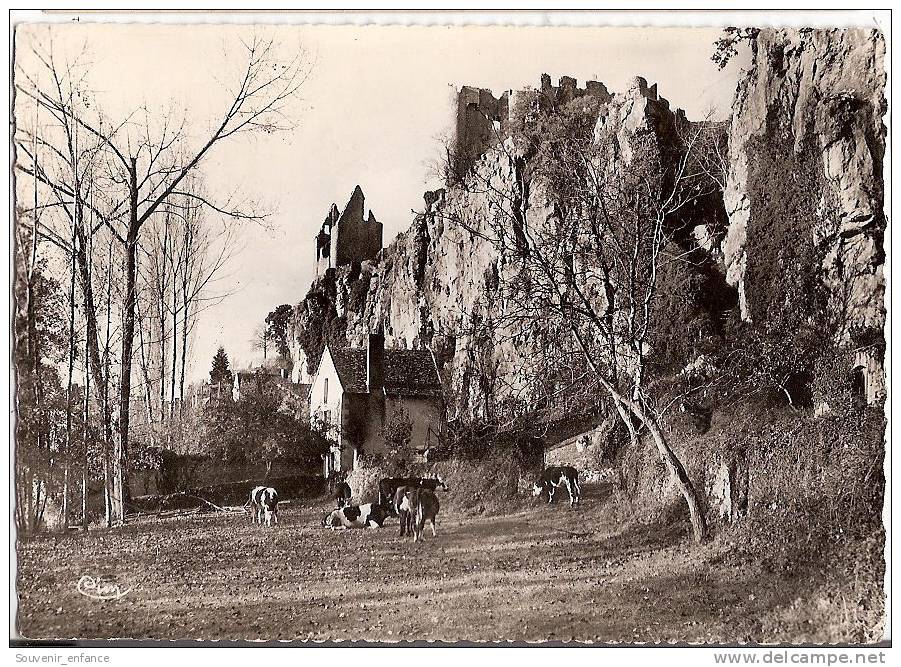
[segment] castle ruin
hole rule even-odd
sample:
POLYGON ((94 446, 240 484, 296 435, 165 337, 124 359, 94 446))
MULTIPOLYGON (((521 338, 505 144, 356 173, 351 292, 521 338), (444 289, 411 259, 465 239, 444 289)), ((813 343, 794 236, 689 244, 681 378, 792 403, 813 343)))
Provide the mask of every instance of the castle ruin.
MULTIPOLYGON (((557 86, 553 86, 549 74, 542 74, 540 89, 507 90, 499 98, 495 98, 491 90, 469 86, 464 86, 457 91, 457 108, 455 128, 455 154, 460 170, 465 171, 489 149, 511 133, 513 120, 532 112, 550 113, 580 98, 587 97, 595 99, 601 104, 608 104, 614 98, 604 84, 597 81, 587 81, 584 88, 579 88, 576 79, 568 76, 561 77, 557 86)), ((653 93, 656 98, 656 84, 653 93)))
POLYGON ((382 249, 383 233, 383 224, 377 221, 371 210, 365 219, 365 199, 362 189, 357 185, 343 211, 339 213, 337 206, 333 204, 316 237, 316 277, 324 276, 329 269, 335 268, 373 258, 382 249))

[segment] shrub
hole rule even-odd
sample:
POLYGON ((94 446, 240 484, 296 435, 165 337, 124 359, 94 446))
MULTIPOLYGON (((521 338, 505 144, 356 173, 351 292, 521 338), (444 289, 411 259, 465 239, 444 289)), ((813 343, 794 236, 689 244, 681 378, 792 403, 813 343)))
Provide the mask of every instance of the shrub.
MULTIPOLYGON (((777 570, 788 569, 839 540, 860 539, 880 529, 884 487, 883 464, 885 419, 881 410, 872 408, 851 409, 842 414, 823 418, 815 417, 812 410, 799 411, 761 401, 749 401, 714 411, 709 430, 703 434, 676 421, 666 424, 670 442, 682 460, 701 498, 709 522, 716 523, 715 511, 722 501, 714 487, 718 476, 728 469, 733 516, 741 528, 735 538, 743 543, 743 550, 766 557, 767 566, 777 570)), ((614 493, 614 509, 621 519, 652 520, 683 502, 649 438, 643 438, 637 447, 625 446, 616 461, 621 473, 621 483, 614 493)))
POLYGON ((510 452, 505 452, 477 461, 455 459, 439 462, 432 467, 431 472, 438 474, 448 487, 447 500, 446 504, 449 508, 466 513, 484 514, 509 513, 512 505, 519 496, 520 481, 524 476, 531 479, 531 474, 524 470, 517 456, 510 452))
POLYGON ((360 313, 364 312, 367 297, 372 277, 372 272, 368 271, 361 271, 359 275, 356 279, 349 281, 350 285, 347 308, 350 312, 356 313, 360 313))

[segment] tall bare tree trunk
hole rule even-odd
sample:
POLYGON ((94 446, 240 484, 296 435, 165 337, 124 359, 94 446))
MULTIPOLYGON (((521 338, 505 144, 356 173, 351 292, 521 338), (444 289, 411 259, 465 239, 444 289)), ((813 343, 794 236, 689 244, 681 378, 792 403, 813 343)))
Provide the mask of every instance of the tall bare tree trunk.
MULTIPOLYGON (((39 422, 39 407, 41 403, 41 398, 39 384, 39 357, 37 349, 37 335, 35 323, 34 285, 37 260, 37 246, 39 214, 37 181, 35 181, 33 193, 34 203, 34 224, 31 237, 30 258, 25 272, 26 284, 25 294, 26 336, 26 356, 28 360, 32 398, 30 428, 34 428, 35 453, 41 452, 42 434, 42 426, 39 422)), ((35 528, 34 517, 34 474, 30 468, 27 478, 28 486, 28 509, 26 521, 26 530, 31 530, 35 528)), ((36 164, 38 158, 37 147, 35 142, 34 152, 36 164)))
POLYGON ((185 375, 189 329, 191 329, 190 302, 189 287, 194 268, 197 262, 196 253, 201 251, 195 248, 193 232, 195 221, 190 209, 190 205, 187 201, 184 210, 185 220, 183 246, 183 261, 181 265, 181 291, 183 315, 182 320, 181 353, 181 362, 179 382, 180 414, 183 416, 185 375))
POLYGON ((103 461, 104 495, 104 502, 105 524, 107 528, 112 527, 112 509, 110 493, 110 477, 109 464, 107 452, 104 452, 103 461))
MULTIPOLYGON (((109 241, 107 271, 106 306, 106 336, 104 353, 105 367, 103 390, 103 412, 106 416, 110 414, 109 396, 110 366, 111 307, 112 301, 111 297, 112 279, 112 253, 113 241, 112 236, 109 241)), ((113 445, 111 429, 104 432, 103 465, 105 513, 106 526, 111 527, 114 519, 112 501, 112 475, 110 469, 110 458, 113 445)))
POLYGON ((124 523, 127 494, 127 473, 126 469, 129 441, 131 381, 131 375, 135 322, 137 251, 138 232, 140 228, 137 217, 138 201, 138 192, 136 166, 136 158, 132 157, 129 160, 129 224, 125 247, 125 288, 122 329, 120 386, 119 443, 118 454, 114 462, 116 479, 120 496, 118 500, 119 519, 124 523))
POLYGON ((144 336, 144 331, 146 327, 146 320, 142 316, 140 306, 140 299, 136 299, 136 314, 138 322, 140 362, 140 366, 143 378, 145 410, 147 415, 148 429, 151 444, 155 444, 153 399, 152 392, 150 372, 146 349, 147 347, 144 336))
POLYGON ((189 304, 187 298, 185 298, 183 304, 184 311, 182 329, 181 352, 181 362, 179 382, 179 388, 180 406, 182 406, 179 412, 183 414, 184 397, 186 361, 188 342, 189 320, 189 304))
POLYGON ((614 400, 613 402, 622 422, 626 427, 628 431, 630 439, 630 446, 634 447, 637 446, 639 438, 638 433, 633 423, 631 414, 627 412, 623 405, 619 402, 614 400))
POLYGON ((167 345, 167 324, 166 291, 168 271, 167 266, 169 251, 169 214, 167 210, 164 221, 163 243, 160 257, 155 270, 157 274, 156 279, 157 283, 156 288, 157 305, 159 316, 159 350, 160 366, 159 377, 160 387, 159 392, 160 420, 164 421, 166 413, 165 407, 166 391, 167 345))
POLYGON ((619 402, 630 410, 644 425, 650 433, 660 456, 672 478, 684 499, 688 508, 695 541, 700 542, 708 536, 708 530, 705 517, 700 505, 697 494, 684 467, 669 445, 666 438, 653 415, 645 408, 636 401, 631 400, 620 394, 608 383, 602 382, 614 400, 619 402))
MULTIPOLYGON (((77 246, 76 255, 86 323, 86 361, 89 365, 92 381, 97 390, 96 400, 101 410, 101 421, 105 443, 110 443, 112 436, 111 415, 107 398, 108 382, 104 372, 109 372, 100 356, 100 340, 96 306, 92 282, 92 272, 93 236, 87 237, 82 229, 76 225, 77 246)), ((106 296, 109 297, 109 289, 106 296)))
POLYGON ((33 475, 30 469, 26 469, 23 479, 23 485, 27 492, 24 499, 24 507, 23 532, 31 532, 32 527, 31 518, 33 514, 33 475))
POLYGON ((81 487, 81 524, 84 529, 87 529, 88 524, 87 503, 87 470, 86 468, 82 470, 81 487))
POLYGON ((37 531, 41 524, 41 520, 43 512, 43 502, 44 494, 41 493, 44 485, 41 479, 39 477, 36 482, 34 509, 34 514, 32 521, 33 530, 37 531))
POLYGON ((579 331, 570 322, 570 329, 588 364, 615 404, 619 403, 618 410, 627 409, 647 427, 654 441, 662 460, 684 499, 688 508, 695 542, 702 542, 708 535, 707 524, 695 490, 683 466, 669 445, 652 414, 639 403, 621 394, 611 382, 604 376, 592 357, 579 331))
POLYGON ((170 390, 170 403, 169 416, 170 424, 175 419, 175 415, 176 380, 177 374, 177 350, 178 296, 175 259, 173 251, 172 266, 173 270, 172 277, 172 332, 170 390))
POLYGON ((78 221, 73 219, 73 227, 71 237, 70 277, 69 294, 68 361, 66 399, 66 434, 64 460, 64 475, 62 495, 62 513, 64 525, 68 526, 68 514, 70 455, 72 439, 72 394, 75 350, 75 287, 76 269, 75 248, 77 241, 74 229, 78 221))
POLYGON ((48 485, 46 481, 38 483, 43 487, 44 491, 42 496, 38 514, 36 518, 36 526, 40 526, 43 524, 45 511, 47 502, 49 495, 48 485))
POLYGON ((81 521, 83 528, 87 529, 88 524, 87 505, 87 480, 89 469, 89 439, 90 397, 90 372, 88 366, 88 343, 86 338, 85 345, 84 370, 84 384, 85 388, 84 392, 83 411, 83 432, 82 436, 84 451, 82 475, 82 506, 81 521))
MULTIPOLYGON (((91 339, 85 334, 85 347, 83 361, 84 400, 83 405, 83 435, 82 435, 84 451, 82 479, 82 526, 86 531, 88 526, 87 501, 87 479, 89 472, 90 449, 89 436, 91 372, 91 339)), ((88 242, 87 255, 91 260, 86 263, 87 285, 91 285, 93 246, 93 235, 88 242)), ((86 312, 86 332, 87 328, 88 315, 86 312)), ((96 321, 95 323, 95 345, 96 343, 96 321)), ((92 317, 97 317, 95 312, 92 317)))

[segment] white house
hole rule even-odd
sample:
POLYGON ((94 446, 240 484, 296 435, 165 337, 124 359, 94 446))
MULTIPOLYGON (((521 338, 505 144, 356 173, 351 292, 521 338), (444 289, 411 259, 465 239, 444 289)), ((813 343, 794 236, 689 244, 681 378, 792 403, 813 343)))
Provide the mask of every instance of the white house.
POLYGON ((386 421, 405 413, 412 428, 408 454, 411 460, 438 444, 443 410, 441 383, 435 359, 429 350, 385 350, 383 334, 371 334, 366 349, 326 347, 310 389, 310 422, 333 440, 334 444, 324 463, 324 475, 334 470, 350 470, 355 468, 360 455, 384 454, 388 451, 382 431, 386 421))

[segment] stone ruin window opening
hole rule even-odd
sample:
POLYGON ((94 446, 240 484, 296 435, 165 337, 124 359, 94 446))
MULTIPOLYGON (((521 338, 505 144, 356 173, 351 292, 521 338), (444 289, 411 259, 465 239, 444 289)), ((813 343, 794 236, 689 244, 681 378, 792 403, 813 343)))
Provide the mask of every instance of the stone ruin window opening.
POLYGON ((852 407, 866 404, 867 400, 867 385, 866 372, 863 366, 857 365, 850 371, 850 385, 851 401, 852 407))

